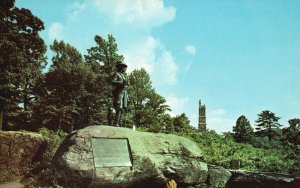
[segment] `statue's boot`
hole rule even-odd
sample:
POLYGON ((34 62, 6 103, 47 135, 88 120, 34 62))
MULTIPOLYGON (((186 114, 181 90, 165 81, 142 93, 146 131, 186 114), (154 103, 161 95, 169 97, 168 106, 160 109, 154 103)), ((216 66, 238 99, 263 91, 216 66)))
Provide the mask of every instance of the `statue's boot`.
POLYGON ((115 121, 114 125, 117 127, 121 126, 120 125, 121 118, 122 112, 121 110, 117 110, 116 113, 115 117, 115 121))

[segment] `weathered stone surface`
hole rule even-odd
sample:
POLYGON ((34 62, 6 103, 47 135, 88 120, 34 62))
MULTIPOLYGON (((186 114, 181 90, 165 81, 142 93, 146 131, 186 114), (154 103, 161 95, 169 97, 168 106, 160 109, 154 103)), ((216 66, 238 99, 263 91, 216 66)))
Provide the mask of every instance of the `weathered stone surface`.
POLYGON ((0 131, 0 168, 2 172, 9 171, 14 172, 18 172, 22 169, 28 168, 33 162, 38 160, 42 155, 45 148, 47 144, 44 138, 40 134, 23 132, 9 131, 0 131))
POLYGON ((298 182, 292 178, 274 175, 270 175, 258 173, 249 173, 237 171, 236 172, 232 172, 232 175, 226 186, 226 188, 241 188, 239 187, 248 188, 293 188, 300 187, 300 182, 298 182))
POLYGON ((92 126, 75 132, 68 136, 57 151, 53 161, 53 168, 55 176, 64 184, 85 187, 89 186, 92 187, 165 187, 167 181, 171 179, 175 180, 179 186, 196 185, 206 181, 208 169, 206 164, 203 162, 201 152, 195 143, 185 138, 173 135, 149 133, 145 132, 134 131, 130 129, 106 126, 92 126), (93 155, 91 141, 93 137, 116 138, 127 138, 131 149, 132 167, 116 167, 94 168, 93 155))
POLYGON ((213 188, 224 188, 226 185, 231 176, 231 172, 222 167, 209 164, 208 167, 208 174, 207 181, 208 187, 213 188))

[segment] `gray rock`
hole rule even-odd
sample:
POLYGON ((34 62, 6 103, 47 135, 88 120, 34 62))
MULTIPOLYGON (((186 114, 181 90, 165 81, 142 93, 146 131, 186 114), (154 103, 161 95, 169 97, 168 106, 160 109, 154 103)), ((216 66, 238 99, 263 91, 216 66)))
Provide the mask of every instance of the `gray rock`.
POLYGON ((298 182, 292 178, 288 177, 280 176, 273 174, 254 173, 237 171, 235 173, 233 170, 232 175, 226 186, 226 188, 241 188, 239 187, 248 188, 293 188, 300 187, 300 182, 298 182))
POLYGON ((67 137, 58 150, 53 161, 53 168, 55 177, 59 180, 61 184, 72 187, 139 187, 165 187, 167 180, 174 179, 179 187, 181 186, 186 187, 190 185, 197 185, 206 181, 208 169, 207 164, 203 162, 201 152, 195 143, 188 139, 174 135, 163 134, 134 131, 130 129, 124 128, 105 126, 92 126, 74 132, 67 137), (117 167, 95 168, 94 165, 91 141, 92 137, 119 138, 127 138, 130 144, 133 167, 117 167))
POLYGON ((209 164, 208 167, 208 172, 207 183, 209 188, 224 188, 226 185, 231 176, 231 172, 222 167, 209 164))

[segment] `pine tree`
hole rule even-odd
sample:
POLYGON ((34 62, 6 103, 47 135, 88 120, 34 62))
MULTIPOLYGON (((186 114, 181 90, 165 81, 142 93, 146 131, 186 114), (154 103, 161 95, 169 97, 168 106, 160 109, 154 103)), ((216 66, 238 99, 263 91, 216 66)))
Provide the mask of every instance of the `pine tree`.
POLYGON ((155 89, 153 88, 152 83, 150 79, 150 76, 145 69, 141 69, 137 69, 132 72, 129 76, 130 85, 128 89, 130 100, 130 104, 129 108, 133 118, 133 123, 140 127, 146 127, 151 128, 151 131, 155 132, 159 132, 163 131, 164 127, 166 127, 166 121, 169 121, 170 118, 165 113, 170 110, 168 105, 166 105, 166 101, 163 97, 156 93, 155 89))
POLYGON ((256 130, 260 131, 262 137, 263 136, 267 136, 270 143, 270 145, 272 140, 278 133, 273 129, 278 128, 281 126, 278 122, 278 121, 280 118, 275 115, 276 114, 268 110, 264 110, 266 111, 262 111, 259 115, 258 113, 258 118, 256 121, 257 124, 255 125, 257 126, 256 130))
POLYGON ((250 124, 250 123, 247 118, 243 115, 239 117, 236 122, 236 126, 233 127, 233 132, 234 132, 233 136, 236 142, 247 143, 251 141, 254 135, 253 129, 250 124))
POLYGON ((77 49, 72 46, 61 41, 59 42, 55 40, 50 47, 54 54, 49 72, 45 73, 45 78, 36 89, 39 94, 38 104, 35 107, 35 112, 36 124, 39 125, 45 126, 51 129, 62 129, 68 132, 81 127, 87 124, 86 119, 88 115, 87 110, 91 107, 85 102, 90 95, 89 91, 94 80, 94 76, 89 65, 86 65, 83 61, 82 56, 77 49))
POLYGON ((112 35, 108 35, 108 39, 107 40, 97 35, 95 37, 96 46, 92 47, 88 49, 88 55, 85 55, 85 60, 88 65, 90 65, 92 70, 95 75, 95 82, 92 87, 93 91, 98 93, 98 95, 93 95, 92 113, 92 119, 95 120, 94 123, 107 123, 108 110, 112 105, 112 86, 111 82, 116 71, 116 65, 118 61, 123 61, 123 56, 118 54, 118 50, 116 41, 112 35))

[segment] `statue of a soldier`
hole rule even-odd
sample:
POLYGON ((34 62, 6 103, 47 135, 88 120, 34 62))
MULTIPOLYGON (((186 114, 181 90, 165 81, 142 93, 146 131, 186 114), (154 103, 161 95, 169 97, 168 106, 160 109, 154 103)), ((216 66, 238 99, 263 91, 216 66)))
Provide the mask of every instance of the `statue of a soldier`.
POLYGON ((113 105, 115 112, 114 122, 114 126, 120 126, 122 115, 123 111, 127 109, 128 105, 128 99, 127 88, 129 84, 128 82, 128 78, 126 74, 127 66, 125 63, 119 61, 116 66, 117 70, 117 71, 112 81, 113 87, 113 105))

